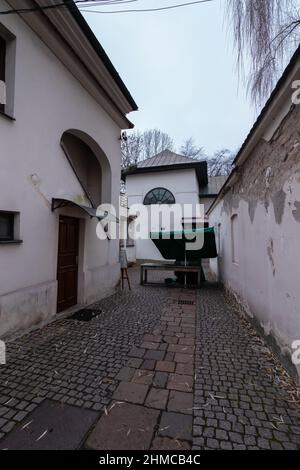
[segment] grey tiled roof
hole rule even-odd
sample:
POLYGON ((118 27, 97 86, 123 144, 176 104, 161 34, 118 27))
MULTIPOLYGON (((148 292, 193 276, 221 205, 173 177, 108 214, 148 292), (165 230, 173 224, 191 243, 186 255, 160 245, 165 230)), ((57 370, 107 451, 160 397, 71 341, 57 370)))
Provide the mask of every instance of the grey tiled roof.
POLYGON ((137 168, 156 167, 161 166, 181 164, 193 164, 197 163, 197 160, 181 155, 175 153, 167 149, 154 156, 142 161, 137 164, 137 168))
POLYGON ((208 196, 213 195, 211 196, 217 195, 224 184, 228 177, 229 176, 209 176, 208 179, 208 185, 200 188, 200 192, 199 195, 202 196, 208 196))

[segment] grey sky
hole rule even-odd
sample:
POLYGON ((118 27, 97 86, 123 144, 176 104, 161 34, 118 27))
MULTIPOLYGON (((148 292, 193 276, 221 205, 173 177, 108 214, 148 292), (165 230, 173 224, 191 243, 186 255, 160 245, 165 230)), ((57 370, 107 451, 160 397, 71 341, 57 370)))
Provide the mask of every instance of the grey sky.
MULTIPOLYGON (((139 130, 156 127, 168 132, 174 139, 178 148, 183 140, 191 136, 210 153, 222 147, 237 150, 244 140, 252 125, 257 113, 246 97, 245 89, 241 86, 238 93, 238 83, 231 37, 227 30, 227 24, 224 20, 223 0, 216 0, 210 3, 161 12, 149 13, 105 14, 83 13, 86 19, 109 56, 139 106, 139 111, 128 116, 139 130)), ((181 3, 181 0, 140 0, 134 4, 127 4, 125 8, 140 8, 181 3)), ((117 7, 101 6, 101 10, 111 10, 117 7)))

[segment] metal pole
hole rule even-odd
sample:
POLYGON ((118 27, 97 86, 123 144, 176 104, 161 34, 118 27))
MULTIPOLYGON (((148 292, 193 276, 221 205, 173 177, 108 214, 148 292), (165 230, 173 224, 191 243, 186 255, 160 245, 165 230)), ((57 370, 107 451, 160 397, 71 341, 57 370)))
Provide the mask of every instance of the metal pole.
MULTIPOLYGON (((186 279, 186 274, 187 274, 185 270, 185 284, 184 282, 185 290, 187 288, 186 279)), ((186 257, 186 247, 185 249, 185 267, 187 267, 187 263, 186 265, 187 262, 186 257)))

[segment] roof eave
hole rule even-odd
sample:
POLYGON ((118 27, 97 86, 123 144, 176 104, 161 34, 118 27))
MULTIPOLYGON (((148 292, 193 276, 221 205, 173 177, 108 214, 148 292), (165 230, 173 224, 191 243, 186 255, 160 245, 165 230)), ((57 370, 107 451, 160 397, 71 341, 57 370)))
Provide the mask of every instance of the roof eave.
MULTIPOLYGON (((20 16, 39 38, 65 66, 69 71, 81 84, 95 100, 110 116, 120 129, 126 129, 134 127, 126 117, 128 113, 136 110, 137 106, 109 59, 74 3, 58 8, 42 9, 42 7, 54 5, 56 0, 23 0, 23 8, 29 8, 34 6, 41 8, 32 14, 20 13, 20 16)), ((17 0, 6 0, 12 8, 18 8, 17 0)))
MULTIPOLYGON (((71 14, 87 38, 95 51, 104 64, 114 80, 117 84, 130 105, 133 111, 137 111, 138 107, 136 103, 122 79, 103 48, 90 27, 83 16, 80 12, 75 3, 67 3, 66 5, 71 14)), ((65 3, 68 0, 64 0, 65 3)))
POLYGON ((144 167, 138 168, 138 167, 126 169, 122 171, 122 177, 125 182, 127 176, 139 174, 161 172, 178 170, 195 169, 198 181, 200 186, 206 186, 208 182, 207 169, 207 161, 200 161, 202 162, 188 163, 189 164, 183 163, 179 164, 156 166, 144 167))

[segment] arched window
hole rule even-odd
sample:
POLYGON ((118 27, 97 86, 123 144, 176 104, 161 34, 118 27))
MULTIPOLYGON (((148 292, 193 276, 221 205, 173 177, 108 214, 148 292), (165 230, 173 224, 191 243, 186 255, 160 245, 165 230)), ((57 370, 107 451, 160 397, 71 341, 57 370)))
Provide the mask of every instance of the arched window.
POLYGON ((144 205, 165 204, 175 204, 175 199, 173 194, 168 190, 164 188, 155 188, 147 193, 144 199, 144 205))

